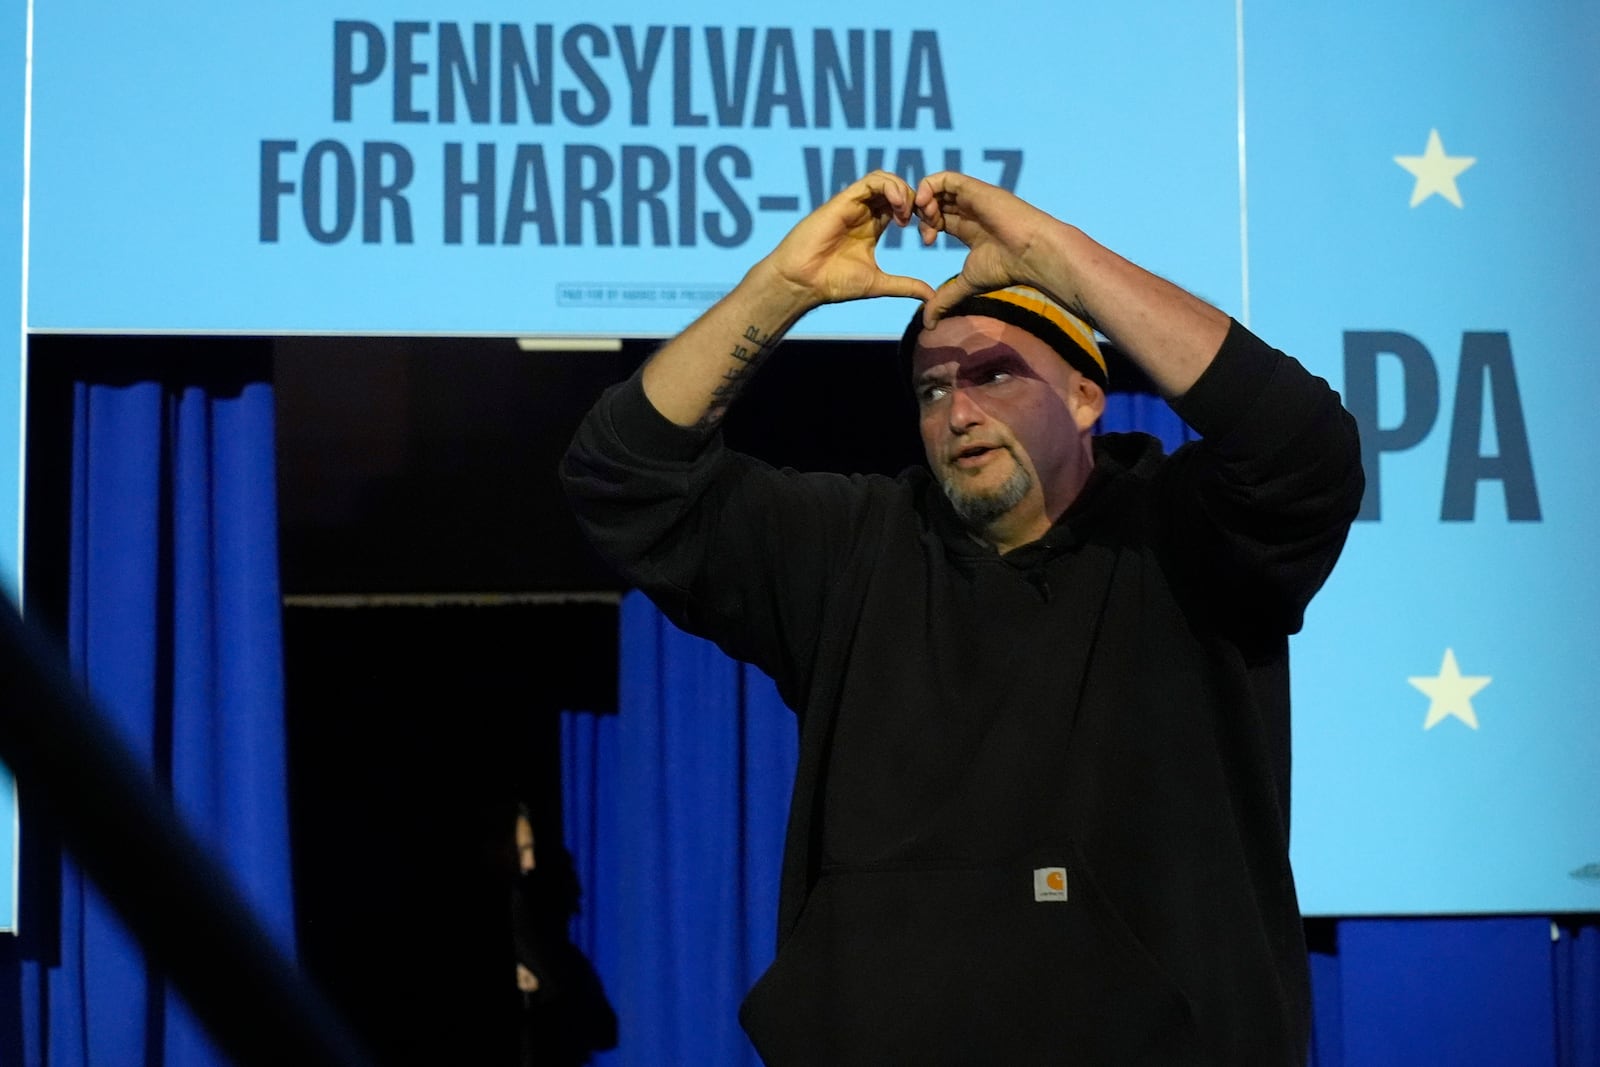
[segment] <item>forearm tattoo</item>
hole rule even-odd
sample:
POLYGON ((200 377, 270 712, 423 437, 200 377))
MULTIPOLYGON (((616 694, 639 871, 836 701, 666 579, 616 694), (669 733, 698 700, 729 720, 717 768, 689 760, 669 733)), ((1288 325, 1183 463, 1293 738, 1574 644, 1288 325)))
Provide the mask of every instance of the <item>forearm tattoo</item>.
POLYGON ((712 392, 710 405, 696 426, 702 430, 710 430, 719 424, 731 403, 741 390, 747 378, 776 346, 778 339, 775 335, 761 331, 756 325, 746 326, 742 339, 732 347, 728 354, 730 361, 720 382, 712 392))

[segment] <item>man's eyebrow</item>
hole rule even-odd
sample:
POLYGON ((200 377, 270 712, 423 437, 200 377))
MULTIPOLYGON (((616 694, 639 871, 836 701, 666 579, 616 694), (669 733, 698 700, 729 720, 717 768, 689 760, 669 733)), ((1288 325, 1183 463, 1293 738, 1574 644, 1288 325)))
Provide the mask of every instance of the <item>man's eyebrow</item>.
POLYGON ((933 358, 936 362, 914 379, 919 383, 933 379, 937 368, 953 362, 960 365, 957 376, 1002 366, 1028 377, 1038 377, 1024 357, 1008 344, 998 342, 988 347, 971 352, 956 346, 922 349, 922 356, 933 358))
POLYGON ((997 341, 987 347, 971 352, 959 345, 936 346, 924 345, 918 348, 918 353, 944 357, 942 361, 960 360, 965 357, 977 358, 997 352, 1014 353, 1013 347, 1002 341, 997 341))

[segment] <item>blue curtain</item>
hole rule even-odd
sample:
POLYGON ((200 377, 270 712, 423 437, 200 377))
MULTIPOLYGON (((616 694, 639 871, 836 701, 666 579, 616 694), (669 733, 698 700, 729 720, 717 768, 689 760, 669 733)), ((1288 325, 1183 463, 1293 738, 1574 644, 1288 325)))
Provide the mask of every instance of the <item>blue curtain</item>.
POLYGON ((595 1063, 649 1067, 665 1064, 760 1064, 735 1017, 740 1000, 773 958, 783 830, 797 753, 796 723, 766 676, 725 656, 713 645, 680 632, 636 591, 622 601, 619 715, 568 714, 563 718, 564 832, 583 890, 572 939, 594 964, 618 1017, 619 1047, 596 1057, 595 1063))
POLYGON ((1113 393, 1107 395, 1106 408, 1095 432, 1141 432, 1150 434, 1160 439, 1169 453, 1187 441, 1198 439, 1198 435, 1185 424, 1166 402, 1157 396, 1143 393, 1113 393))
MULTIPOLYGON (((195 832, 210 845, 284 950, 292 950, 272 396, 266 361, 211 358, 162 362, 162 376, 137 380, 107 364, 74 385, 68 645, 75 667, 127 743, 147 761, 195 832)), ((70 859, 62 859, 55 906, 32 910, 58 917, 51 930, 24 930, 22 985, 23 1061, 29 1067, 93 1067, 132 1064, 184 1067, 221 1061, 193 1019, 70 859)))
POLYGON ((1591 917, 1585 922, 1566 921, 1556 924, 1554 990, 1558 1060, 1559 1067, 1600 1067, 1600 920, 1591 917))
MULTIPOLYGON (((764 676, 671 627, 638 592, 623 599, 619 715, 568 714, 564 719, 564 826, 584 893, 572 936, 595 965, 619 1017, 619 1047, 595 1062, 628 1065, 759 1062, 736 1026, 737 1005, 771 958, 784 811, 794 762, 794 723, 764 676)), ((1315 1022, 1310 1061, 1317 1067, 1413 1067, 1423 1064, 1481 1067, 1600 1067, 1600 924, 1540 917, 1314 921, 1311 956, 1315 1022)), ((1170 450, 1195 436, 1158 397, 1113 393, 1099 428, 1104 431, 1142 430, 1160 437, 1170 450)))

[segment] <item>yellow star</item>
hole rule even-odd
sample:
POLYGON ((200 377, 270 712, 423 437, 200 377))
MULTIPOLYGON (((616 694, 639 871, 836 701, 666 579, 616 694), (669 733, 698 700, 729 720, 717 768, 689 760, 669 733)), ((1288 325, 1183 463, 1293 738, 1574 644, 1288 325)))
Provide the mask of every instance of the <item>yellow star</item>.
POLYGON ((1416 179, 1409 206, 1414 208, 1434 194, 1441 195, 1458 208, 1464 207, 1455 179, 1478 160, 1474 157, 1456 157, 1446 155, 1438 131, 1432 128, 1423 156, 1395 156, 1394 161, 1414 175, 1416 179))
POLYGON ((1491 683, 1492 676, 1463 676, 1460 672, 1453 650, 1446 648, 1439 675, 1407 678, 1410 684, 1430 697, 1431 701, 1423 729, 1430 729, 1447 717, 1454 716, 1476 731, 1479 725, 1470 701, 1471 697, 1491 683))

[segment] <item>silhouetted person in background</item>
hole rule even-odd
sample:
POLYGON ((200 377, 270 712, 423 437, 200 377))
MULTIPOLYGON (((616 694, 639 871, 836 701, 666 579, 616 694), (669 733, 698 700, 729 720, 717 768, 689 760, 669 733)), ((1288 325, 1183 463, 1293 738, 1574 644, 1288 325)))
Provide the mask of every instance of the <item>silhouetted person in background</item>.
POLYGON ((532 816, 525 805, 519 805, 514 824, 516 863, 511 895, 516 986, 522 995, 521 1063, 526 1067, 541 1065, 564 1067, 586 1063, 593 1051, 616 1047, 617 1020, 592 966, 568 937, 568 922, 577 909, 580 890, 569 855, 559 847, 537 850, 532 816))

